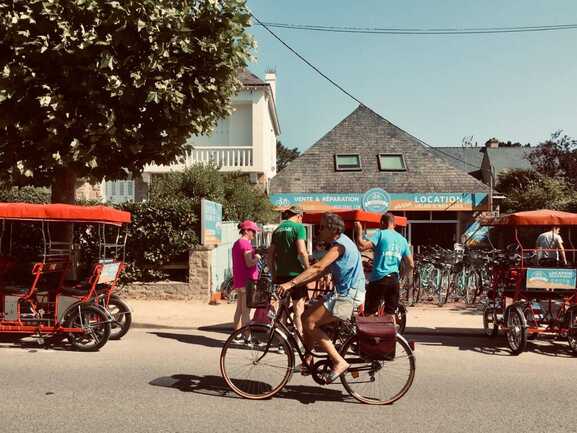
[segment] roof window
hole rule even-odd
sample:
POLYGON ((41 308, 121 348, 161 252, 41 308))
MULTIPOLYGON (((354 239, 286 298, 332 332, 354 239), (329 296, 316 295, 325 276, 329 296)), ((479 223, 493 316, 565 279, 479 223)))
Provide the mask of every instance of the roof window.
POLYGON ((336 171, 360 171, 363 169, 361 168, 360 155, 358 154, 336 154, 335 157, 335 165, 336 171))
POLYGON ((378 154, 379 167, 380 171, 406 171, 406 165, 402 154, 378 154))

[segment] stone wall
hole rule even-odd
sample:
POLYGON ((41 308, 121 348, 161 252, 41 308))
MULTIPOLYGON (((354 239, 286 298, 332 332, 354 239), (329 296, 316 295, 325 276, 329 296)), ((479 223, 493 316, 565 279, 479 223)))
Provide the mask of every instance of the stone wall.
POLYGON ((180 282, 168 281, 149 283, 132 283, 124 287, 122 294, 128 298, 139 299, 164 300, 199 300, 209 302, 211 299, 211 265, 212 267, 211 253, 212 247, 199 246, 190 251, 189 256, 189 282, 180 282))

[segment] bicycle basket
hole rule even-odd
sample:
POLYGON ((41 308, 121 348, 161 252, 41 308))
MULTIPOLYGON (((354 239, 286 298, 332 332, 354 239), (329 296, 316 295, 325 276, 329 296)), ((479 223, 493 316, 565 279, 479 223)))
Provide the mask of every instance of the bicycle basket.
POLYGON ((258 308, 267 307, 270 302, 272 290, 272 281, 269 275, 264 275, 262 273, 258 280, 249 280, 246 287, 246 300, 248 308, 258 308))

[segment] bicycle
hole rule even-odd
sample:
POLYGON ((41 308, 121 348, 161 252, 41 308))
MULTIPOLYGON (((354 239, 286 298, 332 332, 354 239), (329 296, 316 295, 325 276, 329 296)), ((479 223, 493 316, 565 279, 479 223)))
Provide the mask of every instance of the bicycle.
MULTIPOLYGON (((251 400, 260 400, 270 398, 279 393, 289 381, 294 371, 295 363, 295 351, 300 358, 303 366, 318 384, 326 385, 324 375, 330 371, 331 365, 328 354, 304 349, 304 341, 298 332, 290 332, 289 327, 282 322, 281 317, 291 317, 288 305, 290 296, 278 297, 274 288, 269 294, 278 301, 278 310, 269 312, 273 323, 269 325, 252 323, 232 333, 224 344, 220 357, 220 371, 227 385, 238 395, 251 400), (306 363, 306 358, 310 355, 314 356, 310 368, 306 363)), ((360 353, 354 320, 339 321, 328 330, 337 350, 350 365, 349 369, 340 376, 340 381, 347 392, 354 398, 362 403, 378 405, 391 404, 405 395, 412 385, 415 374, 415 357, 409 343, 400 334, 396 335, 394 358, 384 361, 370 359, 360 353)))

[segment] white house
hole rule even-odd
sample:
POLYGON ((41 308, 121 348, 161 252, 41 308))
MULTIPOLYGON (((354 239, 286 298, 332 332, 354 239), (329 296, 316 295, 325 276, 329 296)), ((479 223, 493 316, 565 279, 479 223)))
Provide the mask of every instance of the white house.
MULTIPOLYGON (((264 81, 246 69, 239 73, 244 88, 232 99, 233 111, 229 117, 219 120, 213 133, 208 136, 191 136, 187 142, 192 145, 192 150, 182 157, 179 161, 167 166, 149 165, 145 167, 142 178, 145 183, 150 184, 152 175, 174 171, 181 171, 192 164, 214 162, 219 166, 221 171, 249 173, 251 182, 260 184, 268 191, 269 180, 276 174, 276 144, 280 131, 276 105, 276 73, 272 71, 266 73, 264 81)), ((119 202, 144 198, 138 181, 135 186, 133 181, 120 181, 102 182, 104 201, 119 202)))

